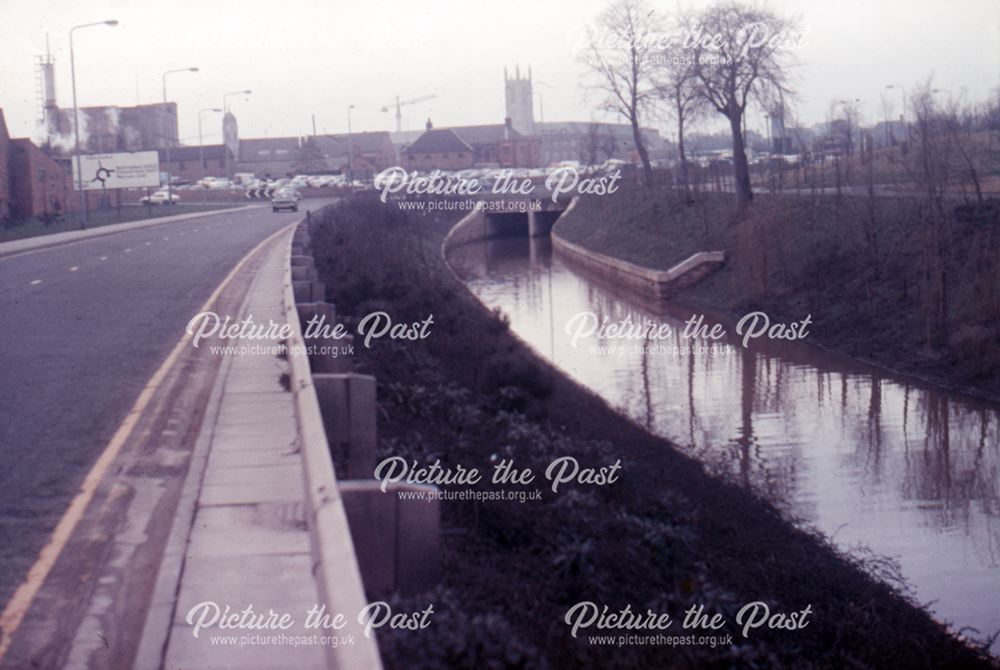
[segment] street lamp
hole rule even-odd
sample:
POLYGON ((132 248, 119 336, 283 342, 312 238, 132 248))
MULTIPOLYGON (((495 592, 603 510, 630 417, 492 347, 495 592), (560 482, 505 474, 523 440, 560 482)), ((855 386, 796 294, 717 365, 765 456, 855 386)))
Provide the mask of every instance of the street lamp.
MULTIPOLYGON (((226 144, 225 127, 223 123, 223 135, 222 140, 225 163, 226 179, 229 180, 229 155, 227 143, 226 144)), ((239 95, 248 95, 252 94, 252 90, 245 90, 235 91, 224 94, 223 99, 223 104, 222 108, 225 113, 228 113, 227 99, 232 96, 239 95)))
MULTIPOLYGON (((167 203, 169 205, 173 204, 172 197, 172 173, 170 163, 171 161, 170 152, 172 144, 175 140, 168 137, 166 150, 167 194, 168 192, 167 203)), ((165 71, 162 75, 162 83, 163 103, 168 104, 167 94, 166 81, 168 75, 176 73, 185 72, 195 73, 199 71, 199 67, 190 67, 165 71)))
POLYGON ((906 98, 905 87, 901 85, 887 85, 885 89, 898 89, 901 91, 902 105, 901 121, 907 133, 909 137, 909 129, 906 123, 906 98))
MULTIPOLYGON (((199 110, 198 119, 199 154, 201 168, 202 186, 202 197, 203 205, 206 201, 205 184, 206 170, 204 152, 202 129, 202 119, 205 112, 219 113, 223 111, 221 108, 204 108, 199 110)), ((224 151, 225 147, 223 143, 224 151)))
POLYGON ((88 221, 88 216, 86 200, 86 195, 83 189, 82 178, 82 168, 80 154, 79 117, 76 86, 73 35, 75 30, 93 26, 105 25, 113 27, 119 25, 117 20, 102 21, 79 25, 72 27, 69 33, 71 64, 72 94, 73 96, 75 147, 77 170, 77 187, 80 193, 79 197, 83 220, 80 227, 85 228, 88 221))
POLYGON ((950 89, 942 89, 936 88, 932 90, 932 94, 936 94, 943 93, 947 94, 948 98, 948 104, 951 108, 951 98, 952 98, 950 89))
POLYGON ((356 106, 352 104, 347 107, 348 131, 348 180, 353 183, 353 148, 352 139, 351 116, 351 110, 356 106))

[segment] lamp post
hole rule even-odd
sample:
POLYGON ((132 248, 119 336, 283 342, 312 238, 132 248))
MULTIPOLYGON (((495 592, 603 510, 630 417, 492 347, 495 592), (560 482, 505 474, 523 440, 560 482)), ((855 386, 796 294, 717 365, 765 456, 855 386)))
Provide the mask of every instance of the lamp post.
POLYGON ((936 88, 932 90, 932 94, 936 94, 943 93, 947 94, 949 107, 951 106, 951 89, 942 89, 936 88))
MULTIPOLYGON (((170 164, 171 160, 170 155, 171 146, 175 140, 171 137, 168 137, 166 150, 167 176, 167 204, 172 206, 172 173, 170 164)), ((190 67, 165 71, 162 75, 162 83, 163 103, 168 104, 167 94, 166 81, 168 75, 176 73, 185 72, 195 73, 199 71, 199 67, 190 67)))
MULTIPOLYGON (((206 176, 206 168, 205 164, 203 140, 202 129, 202 120, 204 112, 210 112, 217 113, 222 112, 222 108, 204 108, 199 110, 198 119, 199 153, 201 171, 202 187, 202 201, 204 205, 206 201, 205 184, 204 180, 206 176)), ((225 147, 223 143, 224 151, 225 147)))
POLYGON ((353 184, 353 148, 352 139, 351 116, 351 110, 356 106, 352 104, 347 107, 348 131, 348 180, 353 184))
POLYGON ((901 92, 902 106, 901 121, 904 126, 904 128, 907 132, 907 136, 909 136, 908 127, 906 123, 906 100, 905 87, 901 85, 888 85, 885 87, 887 90, 892 89, 899 89, 901 92))
MULTIPOLYGON (((222 140, 225 164, 226 179, 229 180, 229 156, 228 147, 226 141, 224 122, 223 125, 223 135, 222 140)), ((252 90, 245 90, 235 91, 224 94, 223 99, 223 104, 222 109, 224 113, 228 113, 227 99, 232 96, 239 95, 248 95, 252 94, 252 90)))
POLYGON ((113 27, 119 25, 117 20, 102 21, 79 25, 72 27, 69 33, 72 89, 74 113, 74 126, 77 175, 77 187, 79 191, 80 207, 82 214, 81 228, 85 228, 88 221, 88 216, 85 192, 83 188, 81 160, 80 156, 79 113, 77 99, 73 34, 76 30, 88 27, 105 25, 113 27))

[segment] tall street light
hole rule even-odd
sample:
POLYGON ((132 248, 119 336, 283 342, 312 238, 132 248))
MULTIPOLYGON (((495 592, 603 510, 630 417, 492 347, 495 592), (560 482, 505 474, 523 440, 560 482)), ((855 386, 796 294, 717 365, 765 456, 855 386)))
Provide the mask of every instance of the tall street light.
POLYGON ((356 106, 352 104, 347 107, 348 131, 348 178, 351 183, 353 183, 353 147, 352 140, 351 117, 351 110, 356 106))
MULTIPOLYGON (((167 176, 167 204, 172 206, 172 176, 170 151, 174 140, 168 137, 166 150, 167 176)), ((162 74, 162 83, 163 103, 167 104, 168 100, 166 83, 168 75, 176 73, 185 72, 198 73, 199 67, 189 67, 187 68, 174 69, 166 71, 162 74)))
POLYGON ((899 89, 901 92, 902 106, 901 121, 904 126, 904 128, 907 132, 907 137, 909 134, 909 130, 906 121, 906 100, 905 87, 901 85, 888 85, 884 88, 888 89, 899 89))
POLYGON ((948 104, 949 108, 951 107, 952 97, 950 89, 946 89, 935 88, 931 92, 936 95, 936 94, 943 93, 947 94, 948 98, 948 104))
MULTIPOLYGON (((221 108, 204 108, 199 110, 198 119, 199 154, 201 168, 202 188, 202 199, 203 205, 206 201, 205 184, 206 171, 202 130, 202 119, 205 112, 219 113, 223 111, 221 108)), ((225 152, 225 146, 223 142, 223 147, 225 152)))
MULTIPOLYGON (((223 136, 222 140, 225 163, 226 179, 229 180, 229 155, 227 143, 226 141, 224 120, 223 125, 223 136)), ((252 94, 252 90, 245 90, 235 91, 224 94, 223 99, 223 104, 222 108, 224 113, 228 113, 227 99, 232 96, 241 95, 248 95, 252 94)))
POLYGON ((73 97, 75 146, 77 173, 77 187, 79 191, 80 207, 82 214, 82 220, 81 227, 85 228, 88 221, 88 215, 86 203, 86 195, 83 188, 82 175, 82 168, 80 155, 79 114, 77 99, 73 34, 76 30, 89 27, 104 25, 113 27, 119 25, 117 20, 102 21, 79 25, 72 27, 69 33, 71 64, 72 92, 73 97))

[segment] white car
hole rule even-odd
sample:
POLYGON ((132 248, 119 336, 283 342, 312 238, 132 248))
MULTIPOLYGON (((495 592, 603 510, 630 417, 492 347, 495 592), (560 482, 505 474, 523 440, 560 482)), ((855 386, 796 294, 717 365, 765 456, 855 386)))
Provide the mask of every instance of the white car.
POLYGON ((172 205, 177 203, 181 198, 175 194, 170 194, 165 190, 159 190, 150 195, 141 197, 138 203, 145 205, 172 205))

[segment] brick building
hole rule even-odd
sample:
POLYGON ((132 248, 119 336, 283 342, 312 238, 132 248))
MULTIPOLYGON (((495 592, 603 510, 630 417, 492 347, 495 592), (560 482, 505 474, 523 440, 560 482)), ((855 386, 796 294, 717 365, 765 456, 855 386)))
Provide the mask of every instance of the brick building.
POLYGON ((435 169, 454 170, 478 166, 509 168, 535 167, 541 165, 541 141, 536 138, 525 136, 515 130, 509 117, 504 124, 493 124, 434 129, 428 120, 428 130, 402 151, 403 167, 412 170, 431 170, 435 169))
POLYGON ((0 110, 0 220, 29 218, 34 216, 53 215, 75 210, 76 204, 69 168, 47 156, 29 138, 11 139, 5 123, 2 110, 0 110))
POLYGON ((471 168, 475 162, 475 152, 472 146, 458 135, 452 128, 438 129, 429 128, 402 152, 403 167, 408 170, 429 171, 437 169, 456 170, 471 168))

